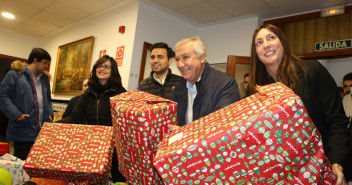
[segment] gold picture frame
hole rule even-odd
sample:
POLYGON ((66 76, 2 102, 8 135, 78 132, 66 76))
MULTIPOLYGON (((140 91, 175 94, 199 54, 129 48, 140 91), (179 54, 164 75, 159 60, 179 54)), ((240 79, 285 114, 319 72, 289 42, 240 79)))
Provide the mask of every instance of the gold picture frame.
POLYGON ((81 94, 82 86, 82 82, 84 78, 88 78, 90 70, 91 59, 92 55, 94 40, 94 35, 86 38, 79 40, 63 45, 59 46, 58 50, 53 89, 53 94, 59 94, 76 95, 81 94))

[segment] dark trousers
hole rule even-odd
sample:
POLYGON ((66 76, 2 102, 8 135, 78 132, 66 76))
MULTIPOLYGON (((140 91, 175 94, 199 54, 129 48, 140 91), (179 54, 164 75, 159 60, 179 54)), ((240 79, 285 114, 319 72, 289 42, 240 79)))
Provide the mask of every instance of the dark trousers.
POLYGON ((126 180, 122 174, 120 172, 118 168, 118 162, 116 150, 114 149, 113 157, 112 162, 111 172, 113 181, 114 183, 117 182, 126 182, 126 180))
POLYGON ((15 141, 13 142, 14 144, 14 156, 15 156, 22 160, 26 160, 27 157, 34 143, 34 141, 30 141, 26 142, 27 141, 23 142, 15 141))

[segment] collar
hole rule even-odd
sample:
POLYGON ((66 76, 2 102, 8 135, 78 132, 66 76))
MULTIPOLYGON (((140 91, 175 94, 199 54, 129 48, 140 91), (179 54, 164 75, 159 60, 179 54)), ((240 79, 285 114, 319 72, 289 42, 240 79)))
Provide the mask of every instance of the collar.
POLYGON ((25 66, 25 70, 29 75, 33 77, 33 79, 37 80, 41 78, 43 74, 42 72, 37 75, 37 77, 36 79, 33 73, 27 66, 26 64, 25 66))
POLYGON ((189 89, 197 88, 196 87, 196 83, 200 81, 201 79, 201 75, 197 80, 195 84, 193 85, 192 86, 191 82, 187 81, 186 83, 186 87, 189 89))

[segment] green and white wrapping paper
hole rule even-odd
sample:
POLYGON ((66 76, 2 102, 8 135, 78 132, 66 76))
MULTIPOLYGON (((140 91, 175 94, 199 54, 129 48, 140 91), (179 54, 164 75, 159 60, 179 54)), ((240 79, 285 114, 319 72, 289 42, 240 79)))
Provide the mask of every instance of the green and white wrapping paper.
POLYGON ((259 93, 253 95, 208 115, 185 126, 173 133, 166 134, 154 159, 154 165, 165 184, 234 184, 238 185, 247 184, 334 184, 330 163, 324 154, 321 136, 308 115, 302 101, 292 90, 280 83, 258 87, 259 93))

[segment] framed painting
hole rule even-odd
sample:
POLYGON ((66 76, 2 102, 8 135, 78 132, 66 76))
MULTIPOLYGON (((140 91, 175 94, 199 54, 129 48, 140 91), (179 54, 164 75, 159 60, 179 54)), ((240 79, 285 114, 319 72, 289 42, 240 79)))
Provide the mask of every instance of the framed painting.
POLYGON ((53 94, 59 94, 76 95, 81 94, 82 86, 82 82, 84 78, 88 78, 89 74, 93 47, 94 41, 94 36, 92 36, 63 45, 59 46, 58 51, 54 81, 53 90, 53 94))

